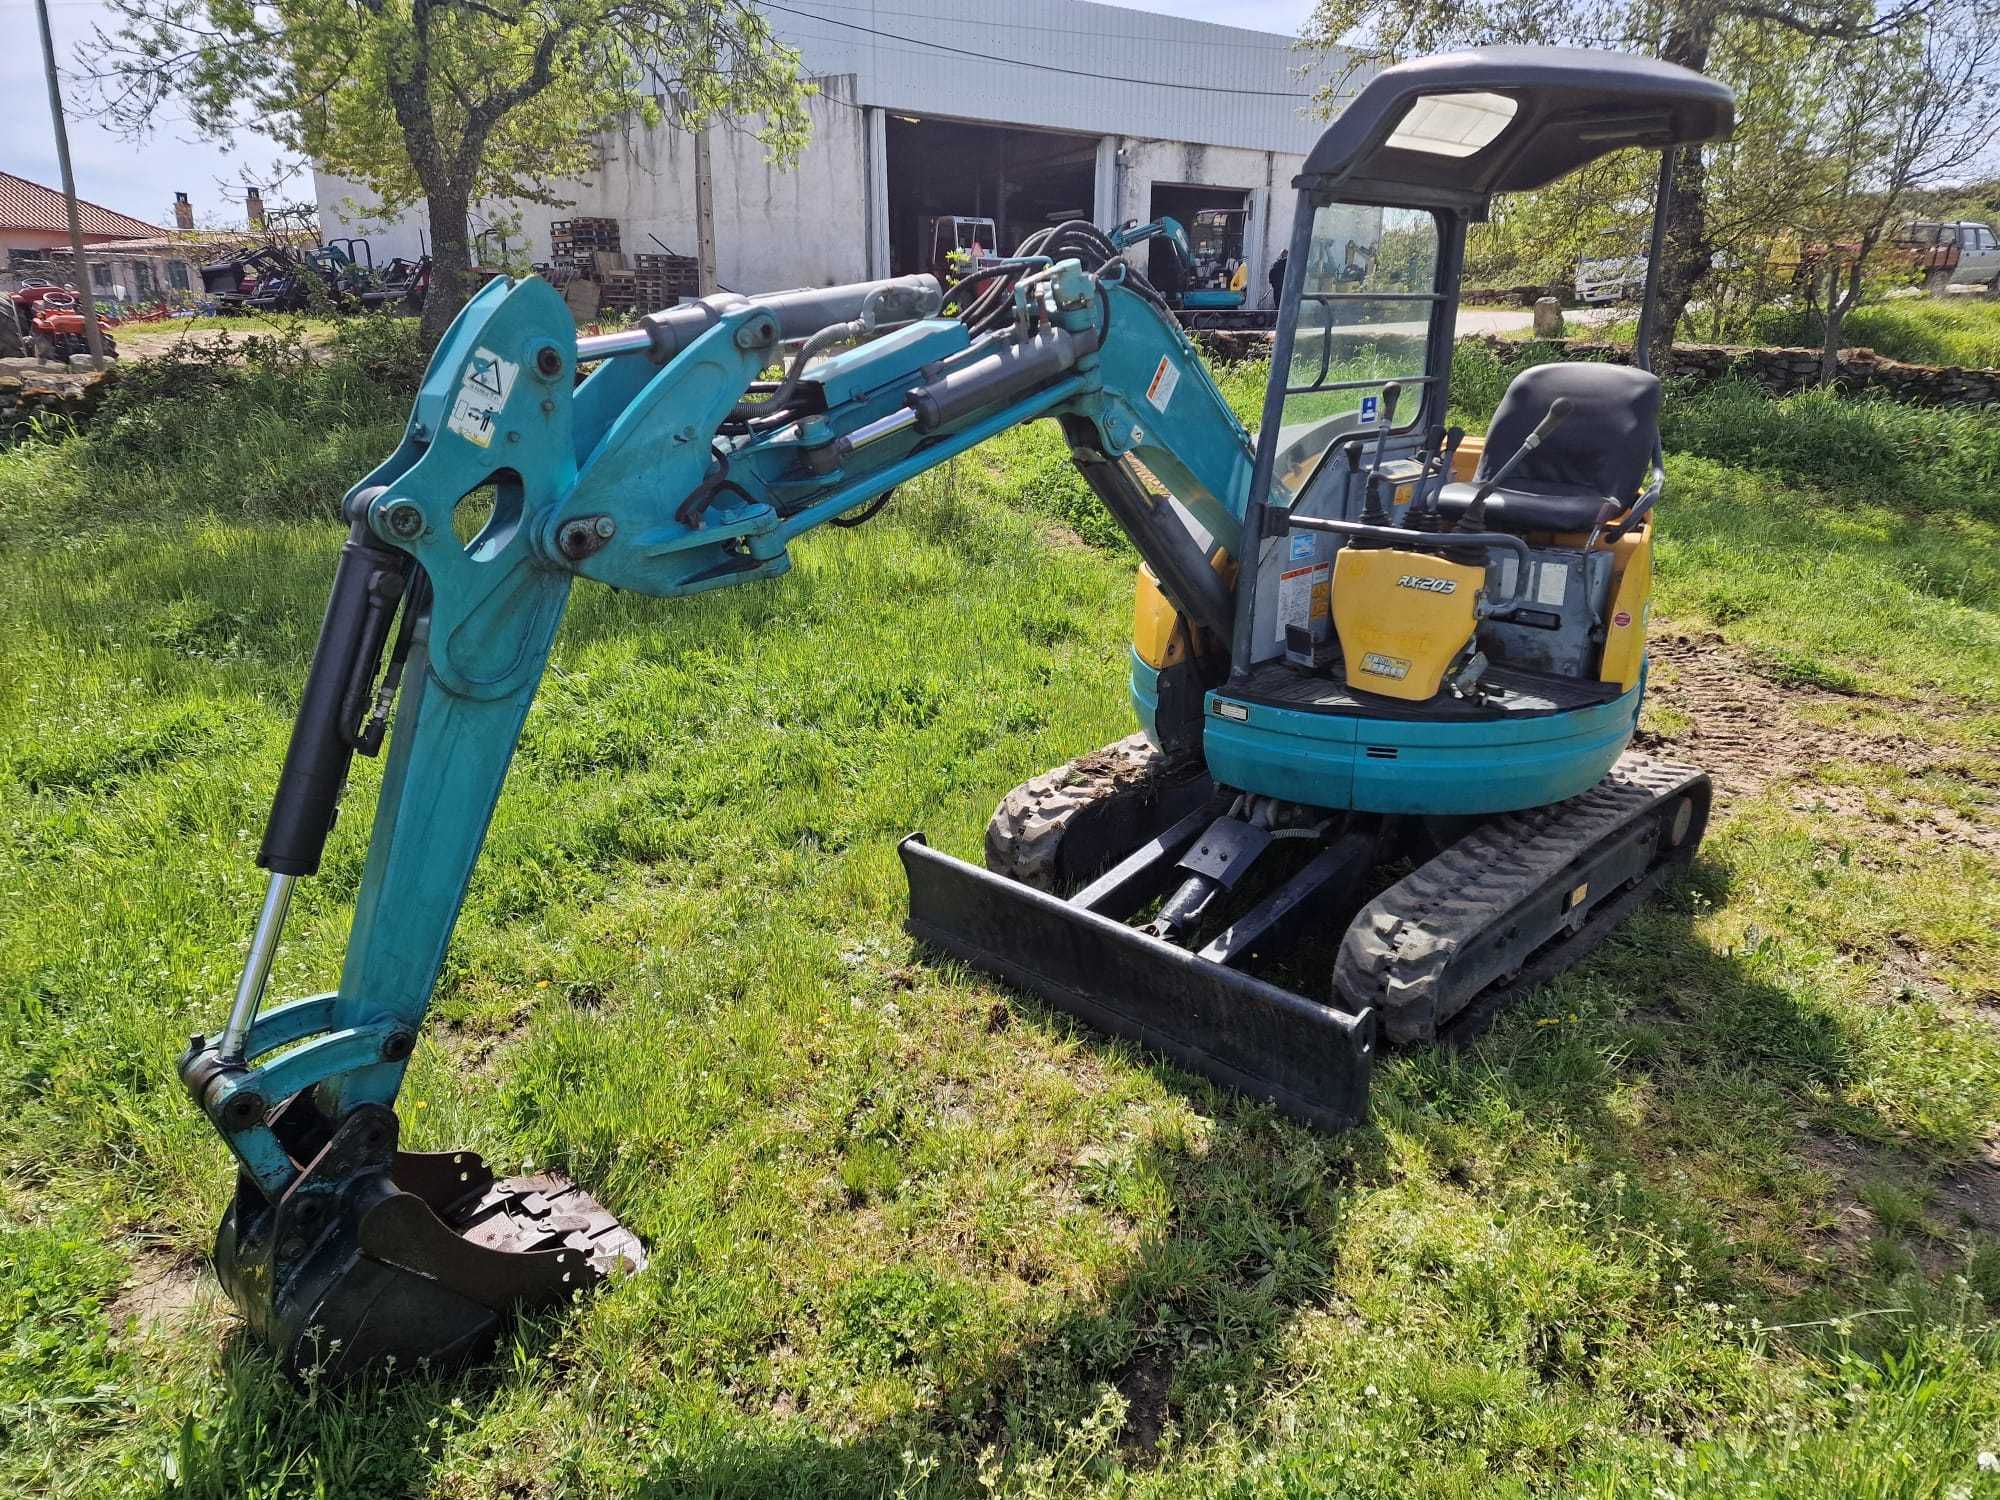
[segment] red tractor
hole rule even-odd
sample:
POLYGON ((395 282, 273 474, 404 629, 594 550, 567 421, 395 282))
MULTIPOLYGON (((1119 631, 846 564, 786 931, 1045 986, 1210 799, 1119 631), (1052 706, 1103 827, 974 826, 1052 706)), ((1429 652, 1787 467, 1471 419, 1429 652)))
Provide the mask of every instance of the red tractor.
MULTIPOLYGON (((76 291, 39 278, 26 278, 20 288, 4 298, 5 315, 0 315, 0 357, 24 357, 32 352, 39 363, 68 362, 72 356, 89 352, 83 312, 76 291)), ((105 355, 116 356, 116 344, 109 331, 119 320, 100 313, 98 318, 105 355)))

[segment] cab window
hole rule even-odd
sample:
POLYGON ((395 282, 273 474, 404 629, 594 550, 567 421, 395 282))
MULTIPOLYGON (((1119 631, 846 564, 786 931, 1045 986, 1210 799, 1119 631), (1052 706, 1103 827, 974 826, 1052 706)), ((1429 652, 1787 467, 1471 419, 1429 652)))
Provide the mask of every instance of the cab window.
POLYGON ((1393 379, 1405 387, 1396 425, 1416 421, 1432 374, 1427 368, 1428 333, 1433 310, 1440 302, 1436 284, 1441 230, 1434 214, 1424 211, 1333 202, 1316 208, 1306 263, 1288 273, 1299 278, 1297 318, 1285 389, 1274 481, 1288 497, 1298 491, 1332 441, 1357 427, 1370 428, 1379 420, 1381 387, 1393 379))

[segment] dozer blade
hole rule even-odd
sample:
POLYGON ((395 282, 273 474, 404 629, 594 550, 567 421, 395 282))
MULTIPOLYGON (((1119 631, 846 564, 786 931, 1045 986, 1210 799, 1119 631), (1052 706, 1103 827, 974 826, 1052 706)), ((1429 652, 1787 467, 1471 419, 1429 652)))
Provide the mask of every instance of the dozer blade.
POLYGON ((1042 999, 1098 1030, 1129 1040, 1221 1085, 1269 1101, 1284 1113, 1322 1129, 1340 1130, 1358 1123, 1364 1113, 1375 1045, 1373 1013, 1349 1014, 1200 956, 1077 905, 933 850, 914 834, 898 846, 910 888, 908 929, 915 938, 1042 999))
POLYGON ((639 1240, 587 1194, 557 1175, 498 1180, 475 1153, 400 1153, 395 1113, 379 1104, 357 1107, 328 1135, 307 1105, 295 1100, 282 1134, 324 1141, 291 1187, 275 1204, 244 1178, 219 1231, 215 1263, 222 1284, 256 1332, 297 1376, 340 1380, 365 1370, 446 1370, 484 1356, 516 1309, 557 1301, 601 1281, 619 1267, 642 1270, 646 1257, 639 1240))

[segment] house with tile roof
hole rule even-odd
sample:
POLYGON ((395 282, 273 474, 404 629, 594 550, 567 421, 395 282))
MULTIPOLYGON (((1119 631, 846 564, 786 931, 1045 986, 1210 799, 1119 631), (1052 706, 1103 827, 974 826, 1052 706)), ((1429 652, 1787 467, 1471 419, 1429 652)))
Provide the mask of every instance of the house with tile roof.
MULTIPOLYGON (((78 208, 83 237, 91 258, 93 287, 98 299, 140 304, 201 288, 198 267, 243 241, 245 237, 191 231, 192 210, 181 193, 175 206, 183 227, 172 230, 79 199, 78 208)), ((40 276, 62 283, 76 283, 64 200, 61 192, 10 173, 0 172, 0 294, 17 287, 24 276, 40 276)))

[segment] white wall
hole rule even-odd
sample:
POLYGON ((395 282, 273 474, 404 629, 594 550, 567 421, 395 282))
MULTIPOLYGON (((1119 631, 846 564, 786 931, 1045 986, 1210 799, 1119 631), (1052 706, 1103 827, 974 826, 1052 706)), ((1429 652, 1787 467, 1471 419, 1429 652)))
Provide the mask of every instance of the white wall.
MULTIPOLYGON (((866 279, 868 183, 863 113, 851 103, 852 79, 821 79, 825 94, 810 101, 811 142, 792 166, 781 170, 766 161, 764 146, 743 126, 720 122, 710 131, 718 279, 726 286, 748 293, 866 279)), ((625 256, 659 251, 649 233, 683 256, 696 254, 692 135, 662 126, 601 139, 607 165, 587 180, 556 184, 555 195, 570 201, 564 206, 482 203, 474 210, 473 229, 506 217, 518 220, 519 228, 508 233, 509 250, 539 261, 549 257, 550 222, 578 216, 618 219, 625 256)), ((417 256, 429 233, 428 213, 421 207, 386 227, 367 216, 379 202, 365 188, 323 172, 315 173, 323 234, 329 238, 358 235, 369 240, 378 265, 397 255, 417 256)))
MULTIPOLYGON (((1290 239, 1297 191, 1290 185, 1305 160, 1301 154, 1114 136, 1113 210, 1106 224, 1151 220, 1151 189, 1156 184, 1209 186, 1247 191, 1249 212, 1245 230, 1245 259, 1250 269, 1249 304, 1263 307, 1269 296, 1267 269, 1290 239)), ((1148 253, 1143 244, 1128 252, 1128 258, 1143 271, 1148 253)))

